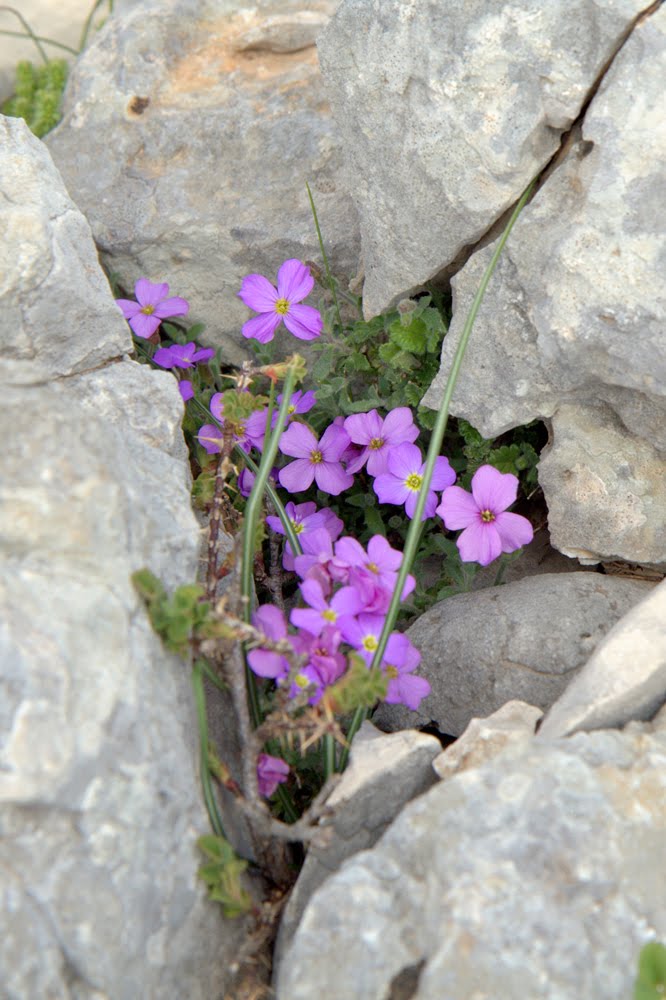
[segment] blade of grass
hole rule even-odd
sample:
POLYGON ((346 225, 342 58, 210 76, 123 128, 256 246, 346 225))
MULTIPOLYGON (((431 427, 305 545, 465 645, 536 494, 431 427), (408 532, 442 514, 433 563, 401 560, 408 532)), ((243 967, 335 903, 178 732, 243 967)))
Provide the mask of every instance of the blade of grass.
POLYGON ((5 11, 14 14, 24 28, 28 37, 33 41, 44 63, 48 64, 49 60, 38 38, 32 30, 29 24, 19 11, 12 7, 7 5, 0 5, 0 11, 5 11))
POLYGON ((306 180, 306 187, 316 230, 321 253, 323 260, 328 283, 333 296, 335 307, 338 326, 342 331, 342 323, 338 300, 334 281, 331 272, 323 241, 318 219, 316 208, 309 184, 306 180))
MULTIPOLYGON (((527 188, 517 203, 488 264, 467 317, 453 360, 436 420, 433 428, 417 505, 405 541, 402 561, 389 607, 371 667, 381 666, 388 639, 396 621, 402 593, 407 576, 412 567, 423 528, 422 517, 436 460, 439 456, 447 425, 451 401, 470 335, 489 282, 511 231, 523 208, 531 196, 536 184, 536 177, 527 188)), ((353 717, 347 735, 348 746, 342 753, 339 768, 343 768, 348 758, 349 746, 367 713, 365 709, 357 709, 353 717)))

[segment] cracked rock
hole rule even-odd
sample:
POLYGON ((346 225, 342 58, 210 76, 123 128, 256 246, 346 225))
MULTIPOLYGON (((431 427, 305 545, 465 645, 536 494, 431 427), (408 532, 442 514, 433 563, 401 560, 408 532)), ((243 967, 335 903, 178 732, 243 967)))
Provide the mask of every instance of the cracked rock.
MULTIPOLYGON (((663 278, 666 231, 661 223, 665 195, 666 127, 663 82, 666 72, 666 7, 662 6, 637 24, 610 66, 564 157, 515 224, 481 306, 453 398, 452 413, 467 418, 488 438, 536 418, 552 418, 552 448, 540 471, 554 545, 568 555, 582 555, 588 562, 617 558, 649 564, 666 562, 666 297, 663 278)), ((443 348, 441 369, 423 402, 437 408, 464 322, 494 245, 476 253, 454 280, 454 316, 443 348)))
POLYGON ((650 592, 613 627, 576 678, 549 711, 539 731, 539 738, 552 739, 578 731, 620 726, 631 720, 649 719, 666 699, 666 580, 650 592))
POLYGON ((469 1, 454 4, 433 0, 344 0, 318 42, 322 69, 347 158, 350 189, 360 216, 365 275, 363 300, 366 316, 374 315, 453 264, 460 253, 477 242, 515 201, 558 149, 562 135, 575 121, 595 81, 646 3, 639 0, 559 0, 469 1))
POLYGON ((431 764, 441 748, 439 741, 431 736, 410 730, 386 736, 366 721, 353 742, 349 765, 326 803, 333 814, 321 823, 321 831, 310 845, 303 868, 282 917, 277 945, 276 962, 288 946, 306 905, 315 890, 352 855, 372 846, 409 801, 427 790, 436 780, 431 764))
POLYGON ((8 222, 2 244, 1 297, 3 334, 0 481, 0 845, 0 977, 2 997, 135 1000, 139 997, 204 1000, 223 995, 244 931, 243 922, 225 923, 197 878, 196 837, 209 831, 196 767, 195 720, 188 671, 181 660, 165 652, 132 585, 131 574, 146 565, 170 587, 192 582, 196 572, 200 533, 190 505, 190 477, 181 435, 182 403, 174 378, 118 357, 130 349, 131 339, 97 262, 89 228, 69 198, 47 151, 21 121, 0 118, 0 196, 8 222))
POLYGON ((143 0, 112 16, 74 67, 66 89, 63 121, 46 142, 75 202, 88 219, 104 262, 119 275, 129 293, 137 277, 169 282, 173 294, 185 296, 191 304, 190 318, 207 323, 206 343, 224 348, 228 361, 240 362, 248 353, 239 329, 250 313, 237 296, 244 275, 257 271, 273 279, 279 265, 288 257, 319 260, 320 252, 305 185, 309 181, 334 274, 346 280, 358 270, 359 242, 355 209, 341 182, 342 153, 318 66, 314 38, 335 8, 335 0, 263 0, 247 6, 237 0, 209 0, 204 4, 183 0, 143 0))
POLYGON ((384 1000, 407 978, 411 991, 397 994, 427 1000, 455 998, 517 1000, 581 1000, 598 996, 601 982, 605 1000, 626 1000, 631 996, 640 948, 649 940, 666 938, 662 874, 666 869, 666 718, 663 711, 653 724, 632 723, 622 732, 604 730, 556 741, 520 743, 489 762, 441 782, 407 806, 376 845, 346 862, 312 897, 281 967, 277 993, 279 1000, 315 1000, 324 993, 328 1000, 384 1000))
POLYGON ((436 605, 418 619, 407 633, 423 655, 419 672, 430 681, 432 692, 415 713, 400 705, 381 705, 373 719, 381 729, 395 730, 435 724, 441 733, 460 736, 472 718, 490 715, 507 702, 518 699, 545 710, 556 701, 614 624, 652 590, 650 583, 588 572, 541 575, 477 592, 457 595, 436 605))

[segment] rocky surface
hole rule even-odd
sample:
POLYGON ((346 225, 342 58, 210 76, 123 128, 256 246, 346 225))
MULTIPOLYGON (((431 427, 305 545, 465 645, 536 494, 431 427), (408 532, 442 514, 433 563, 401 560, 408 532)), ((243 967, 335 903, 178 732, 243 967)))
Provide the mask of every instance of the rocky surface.
POLYGON ((539 734, 542 739, 556 738, 577 731, 619 726, 635 719, 650 719, 666 699, 666 580, 647 595, 619 621, 603 640, 583 669, 552 707, 544 720, 539 734))
POLYGON ((239 329, 250 314, 237 297, 243 276, 254 271, 273 277, 282 261, 290 257, 319 260, 319 248, 304 183, 310 182, 333 271, 347 280, 358 268, 358 231, 354 207, 340 181, 341 151, 318 66, 314 41, 336 4, 333 0, 264 0, 249 7, 230 0, 210 0, 202 6, 187 0, 144 1, 109 21, 74 68, 67 88, 63 122, 48 138, 49 148, 74 200, 87 217, 105 263, 121 277, 129 292, 138 276, 171 283, 172 291, 190 300, 192 319, 207 322, 206 342, 223 346, 231 362, 248 355, 239 329), (109 136, 113 136, 113 155, 109 155, 109 136))
POLYGON ((194 724, 188 669, 163 650, 131 585, 130 573, 147 565, 172 586, 193 580, 200 534, 189 504, 189 475, 180 434, 182 404, 174 379, 121 358, 132 347, 129 332, 100 271, 89 229, 70 199, 43 145, 19 121, 0 119, 0 174, 6 222, 1 287, 3 355, 0 379, 3 393, 0 504, 0 615, 1 619, 0 865, 3 871, 1 895, 0 976, 5 996, 135 999, 138 995, 207 1000, 222 993, 243 932, 242 924, 225 924, 197 881, 196 836, 209 831, 195 765, 194 724))
POLYGON ((435 737, 409 730, 386 736, 366 721, 353 742, 349 766, 326 802, 331 814, 321 821, 321 831, 311 843, 302 869, 282 916, 276 951, 276 961, 288 945, 311 895, 327 877, 339 868, 343 861, 362 850, 371 847, 408 802, 428 789, 437 780, 431 764, 442 747, 435 737))
POLYGON ((487 718, 472 718, 462 735, 438 755, 433 762, 433 768, 439 778, 443 779, 481 765, 498 755, 508 747, 519 744, 526 746, 532 740, 536 726, 543 714, 540 709, 521 701, 514 700, 507 703, 487 718))
POLYGON ((649 592, 652 584, 597 573, 546 574, 478 592, 453 596, 430 609, 407 631, 423 657, 418 671, 430 681, 432 692, 415 713, 399 705, 382 705, 374 715, 378 727, 391 730, 435 724, 441 733, 459 736, 473 717, 490 715, 508 701, 518 699, 545 710, 555 702, 613 625, 649 592))
POLYGON ((481 238, 557 151, 562 136, 579 114, 593 84, 635 18, 648 5, 642 0, 579 0, 541 4, 532 0, 490 5, 481 0, 452 5, 426 0, 406 5, 397 0, 345 0, 319 41, 320 60, 349 165, 349 187, 359 211, 365 267, 364 310, 372 316, 453 264, 460 252, 481 238))
POLYGON ((407 806, 374 848, 353 857, 314 894, 279 972, 278 1000, 314 1000, 325 989, 327 1000, 380 1000, 393 995, 439 1000, 444 996, 490 1000, 577 1000, 598 995, 600 982, 607 1000, 626 1000, 631 995, 639 949, 649 940, 666 938, 662 882, 655 874, 666 870, 666 718, 663 712, 654 725, 633 723, 623 731, 601 731, 548 743, 519 744, 484 765, 447 779, 407 806))
MULTIPOLYGON (((650 563, 666 562, 666 354, 663 337, 666 307, 662 276, 666 239, 657 222, 663 202, 663 164, 666 157, 666 124, 662 88, 666 64, 666 10, 663 6, 637 25, 610 67, 562 161, 518 220, 482 304, 454 397, 453 412, 466 417, 488 437, 537 417, 552 417, 552 446, 540 469, 554 544, 568 555, 583 555, 588 561, 617 558, 650 563)), ((474 255, 454 281, 455 313, 443 350, 441 371, 424 401, 437 407, 466 314, 492 250, 491 246, 474 255)))

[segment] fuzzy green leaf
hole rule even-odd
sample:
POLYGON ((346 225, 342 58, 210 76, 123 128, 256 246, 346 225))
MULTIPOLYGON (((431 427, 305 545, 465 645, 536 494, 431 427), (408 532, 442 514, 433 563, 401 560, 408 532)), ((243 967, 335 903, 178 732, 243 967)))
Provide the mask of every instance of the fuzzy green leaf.
POLYGON ((639 964, 638 975, 634 989, 634 1000, 663 1000, 666 995, 666 948, 663 944, 656 942, 650 942, 641 949, 639 956, 639 964))

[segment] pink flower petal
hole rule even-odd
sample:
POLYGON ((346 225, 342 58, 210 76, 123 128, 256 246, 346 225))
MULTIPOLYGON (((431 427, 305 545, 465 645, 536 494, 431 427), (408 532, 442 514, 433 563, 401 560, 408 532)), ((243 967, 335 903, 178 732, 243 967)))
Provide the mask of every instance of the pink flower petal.
POLYGON ((323 328, 323 321, 318 310, 310 306, 294 304, 290 306, 289 311, 283 317, 285 326, 290 333, 299 339, 306 341, 314 340, 320 336, 323 328))
MULTIPOLYGON (((421 520, 426 520, 434 515, 437 504, 437 498, 434 491, 429 491, 426 500, 424 509, 421 520)), ((410 519, 413 519, 420 494, 420 491, 409 490, 409 496, 405 502, 405 512, 410 519)))
POLYGON ((469 525, 461 534, 456 542, 462 562, 477 562, 484 567, 501 555, 502 545, 499 533, 493 522, 485 523, 479 520, 475 524, 469 525))
POLYGON ((309 460, 311 452, 318 448, 318 442, 313 432, 306 425, 294 421, 282 435, 279 444, 279 449, 282 453, 291 457, 301 458, 309 460))
POLYGON ((479 509, 471 494, 457 486, 450 486, 444 492, 439 506, 435 512, 443 519, 445 525, 448 530, 456 530, 467 527, 477 522, 479 518, 479 509))
POLYGON ((423 461, 420 450, 415 444, 404 443, 392 449, 389 455, 388 462, 389 472, 404 482, 412 473, 420 474, 420 470, 423 464, 423 461))
POLYGON ((404 504, 411 492, 404 484, 404 482, 400 480, 390 473, 386 473, 377 477, 373 483, 373 489, 380 502, 398 505, 404 504))
POLYGON ((419 435, 419 429, 414 425, 412 411, 407 407, 397 407, 389 412, 383 423, 383 436, 389 440, 389 443, 395 443, 414 442, 419 435))
POLYGON ((354 414, 346 418, 344 422, 344 427, 350 438, 354 443, 362 445, 368 445, 373 438, 381 438, 383 435, 383 422, 375 408, 367 413, 354 414))
POLYGON ((301 302, 312 290, 314 286, 314 280, 309 269, 299 259, 288 259, 279 267, 277 283, 278 298, 285 298, 291 303, 301 302))
POLYGON ((141 310, 141 305, 135 301, 122 299, 116 299, 116 303, 121 310, 125 318, 129 320, 141 310))
POLYGON ((385 701, 388 704, 402 703, 412 710, 417 710, 421 701, 431 693, 431 686, 425 678, 408 674, 404 674, 390 680, 385 701))
POLYGON ((159 302, 167 297, 169 292, 169 285, 165 283, 152 284, 147 278, 140 278, 135 285, 135 296, 138 302, 143 306, 151 305, 156 306, 159 302))
POLYGON ((260 343, 264 344, 269 342, 273 339, 274 335, 282 320, 281 316, 275 312, 271 313, 266 312, 254 317, 243 324, 241 332, 243 337, 249 339, 255 339, 260 343))
POLYGON ((305 459, 298 459, 281 470, 278 477, 280 483, 288 492, 293 493, 303 492, 309 488, 314 478, 314 471, 315 467, 312 463, 305 459))
POLYGON ((259 274, 250 274, 243 279, 241 289, 238 295, 246 306, 260 313, 275 313, 275 303, 278 297, 275 287, 263 276, 259 274))
POLYGON ((319 447, 326 461, 335 462, 339 460, 349 444, 349 437, 345 429, 339 425, 331 424, 326 429, 322 435, 319 443, 319 447))
POLYGON ((153 315, 148 315, 140 312, 130 319, 130 326, 137 337, 146 339, 151 337, 159 327, 161 322, 159 318, 153 315))
POLYGON ((325 610, 328 605, 321 585, 315 580, 310 579, 303 582, 299 588, 304 599, 309 606, 321 612, 325 610))
POLYGON ((516 500, 518 485, 517 477, 509 473, 503 474, 490 465, 485 465, 479 468, 472 479, 472 493, 480 511, 488 510, 496 515, 505 510, 516 500))
POLYGON ((353 477, 345 472, 339 464, 331 462, 323 462, 313 466, 315 479, 320 490, 334 496, 336 496, 352 486, 354 481, 353 477))
POLYGON ((172 297, 164 300, 157 304, 153 314, 162 319, 179 316, 186 315, 189 310, 189 302, 181 297, 172 297))
POLYGON ((494 523, 501 539, 502 551, 506 553, 512 552, 530 543, 533 538, 533 529, 528 519, 520 515, 509 512, 501 512, 496 518, 494 523))
POLYGON ((438 491, 445 489, 453 484, 456 478, 456 473, 452 468, 447 458, 440 456, 436 460, 432 478, 430 485, 430 489, 438 491))

